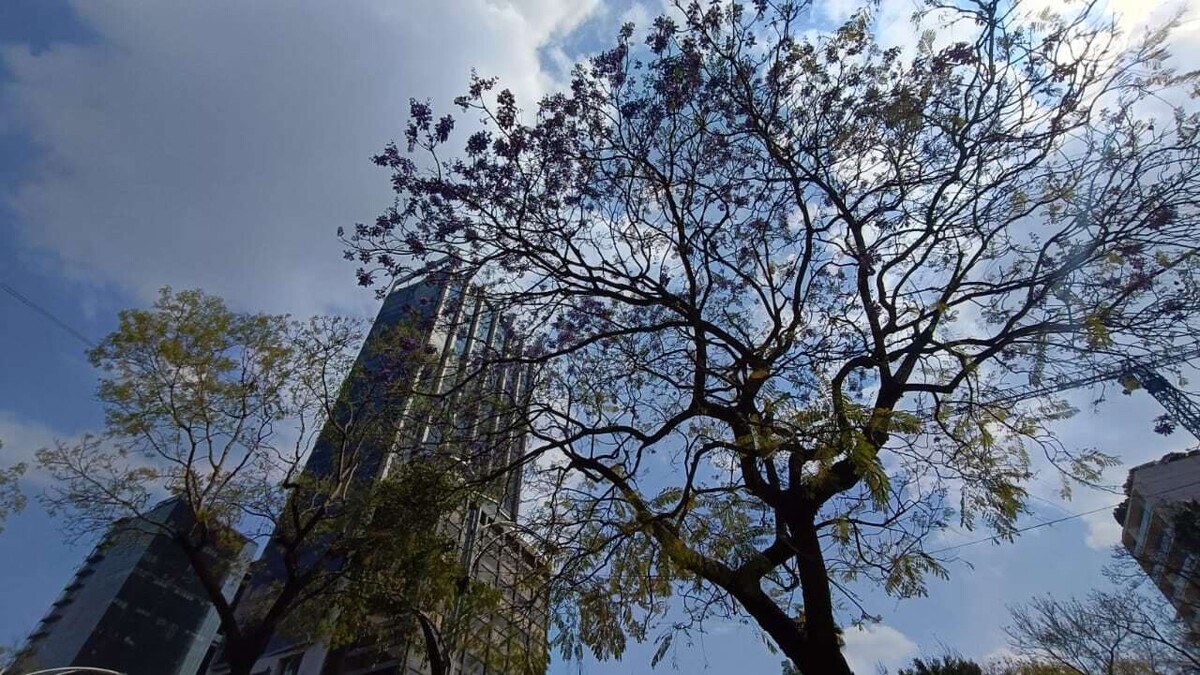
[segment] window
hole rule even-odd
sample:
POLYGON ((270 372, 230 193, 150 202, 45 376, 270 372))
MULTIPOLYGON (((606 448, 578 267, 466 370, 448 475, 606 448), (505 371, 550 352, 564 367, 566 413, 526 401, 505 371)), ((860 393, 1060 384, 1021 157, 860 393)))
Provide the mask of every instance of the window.
POLYGON ((481 312, 475 334, 478 340, 484 344, 488 344, 492 325, 494 318, 494 313, 485 308, 481 312))
POLYGON ((469 326, 464 325, 459 328, 457 332, 454 348, 455 354, 461 357, 467 352, 467 346, 470 336, 469 326))

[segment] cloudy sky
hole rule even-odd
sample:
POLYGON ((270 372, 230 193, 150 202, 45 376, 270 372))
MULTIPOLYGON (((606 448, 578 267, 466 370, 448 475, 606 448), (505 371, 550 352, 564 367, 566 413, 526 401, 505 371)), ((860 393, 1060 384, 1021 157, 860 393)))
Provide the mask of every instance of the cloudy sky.
MULTIPOLYGON (((29 457, 37 447, 99 427, 103 416, 92 395, 96 378, 83 358, 84 339, 96 340, 112 329, 119 308, 146 304, 159 286, 198 287, 225 297, 237 308, 278 312, 371 315, 376 305, 369 292, 358 289, 333 233, 337 227, 372 218, 391 202, 387 176, 367 159, 401 131, 410 96, 447 108, 472 69, 501 78, 525 102, 560 86, 569 64, 606 44, 621 22, 655 15, 654 5, 578 0, 294 0, 220 1, 1 0, 0 5, 0 285, 0 464, 29 457), (56 315, 69 331, 18 300, 9 290, 56 315)), ((847 634, 848 651, 860 673, 873 673, 878 662, 893 668, 916 654, 950 648, 981 658, 1003 649, 1005 605, 1042 593, 1079 593, 1098 583, 1118 531, 1106 509, 1095 514, 1031 532, 1012 545, 966 545, 949 582, 933 582, 929 598, 900 602, 869 595, 870 608, 884 623, 847 634)), ((36 504, 0 533, 0 644, 19 643, 49 606, 92 542, 69 544, 36 504)), ((1127 467, 1193 443, 1182 431, 1165 439, 1149 432, 1157 407, 1146 396, 1118 397, 1094 410, 1089 408, 1060 428, 1064 441, 1120 455, 1126 464, 1107 477, 1119 485, 1127 467)), ((681 645, 660 669, 774 674, 780 661, 751 630, 737 624, 721 624, 681 645)), ((1119 498, 1103 491, 1079 492, 1069 504, 1056 497, 1053 478, 1043 476, 1028 525, 1110 505, 1119 498)), ((553 673, 645 673, 652 647, 633 649, 620 663, 554 663, 553 673)), ((904 42, 913 0, 886 0, 884 11, 894 41, 904 42)), ((813 22, 826 23, 851 8, 849 1, 817 2, 813 22)), ((1178 41, 1182 55, 1197 56, 1196 23, 1190 21, 1178 41)), ((1130 27, 1147 20, 1137 2, 1114 3, 1130 27)), ((947 533, 946 546, 971 541, 972 534, 947 533)))

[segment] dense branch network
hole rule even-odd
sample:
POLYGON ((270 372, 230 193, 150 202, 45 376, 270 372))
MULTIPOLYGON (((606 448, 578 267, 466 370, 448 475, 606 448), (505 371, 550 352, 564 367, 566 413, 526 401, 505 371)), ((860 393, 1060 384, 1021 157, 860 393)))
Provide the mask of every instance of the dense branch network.
POLYGON ((480 121, 457 155, 447 153, 457 122, 414 100, 404 146, 390 145, 375 161, 392 171, 397 205, 343 237, 364 284, 439 263, 469 278, 526 332, 540 384, 527 419, 533 441, 526 457, 551 495, 537 518, 566 556, 561 568, 579 605, 559 632, 567 653, 621 654, 627 635, 640 639, 681 601, 686 618, 668 623, 661 645, 694 622, 717 615, 748 614, 804 672, 849 672, 839 652, 839 603, 856 603, 855 580, 875 582, 899 597, 923 593, 925 576, 946 571, 922 543, 953 520, 1010 535, 1023 508, 1032 450, 1040 450, 1075 478, 1093 481, 1111 457, 1063 448, 1046 425, 1072 413, 1062 401, 1048 400, 1023 410, 986 403, 1005 385, 1076 370, 1105 357, 1173 349, 1194 338, 1200 291, 1195 282, 1200 119, 1181 106, 1196 78, 1168 67, 1167 28, 1132 40, 1120 35, 1088 3, 1031 17, 1018 2, 930 3, 915 17, 918 41, 907 49, 880 44, 869 8, 834 30, 809 38, 806 7, 784 2, 681 4, 647 28, 640 45, 627 25, 613 48, 575 67, 569 91, 545 97, 526 124, 512 94, 477 76, 457 104, 480 121))

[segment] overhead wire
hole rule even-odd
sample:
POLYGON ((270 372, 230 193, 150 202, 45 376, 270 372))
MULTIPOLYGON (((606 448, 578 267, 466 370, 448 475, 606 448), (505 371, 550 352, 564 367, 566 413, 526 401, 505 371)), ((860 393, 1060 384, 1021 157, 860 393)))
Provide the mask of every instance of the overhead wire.
POLYGON ((48 310, 19 292, 7 283, 0 281, 0 288, 21 303, 50 321, 58 327, 82 342, 89 347, 96 347, 95 343, 90 339, 48 310))
MULTIPOLYGON (((1015 535, 1072 520, 1103 511, 1115 508, 1124 502, 1119 502, 1082 512, 1075 513, 1052 520, 1039 522, 1031 525, 1013 530, 1008 534, 1015 535)), ((931 556, 987 542, 994 542, 1002 538, 1002 535, 993 535, 927 552, 931 556)), ((1153 497, 1194 486, 1200 485, 1200 479, 1192 482, 1145 495, 1143 497, 1153 497)))

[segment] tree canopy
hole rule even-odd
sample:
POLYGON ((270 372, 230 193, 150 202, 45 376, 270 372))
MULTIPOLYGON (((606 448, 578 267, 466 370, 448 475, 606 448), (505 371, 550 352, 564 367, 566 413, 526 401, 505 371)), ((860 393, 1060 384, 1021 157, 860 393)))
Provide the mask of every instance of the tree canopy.
POLYGON ((896 675, 984 675, 984 669, 975 662, 956 656, 948 655, 927 660, 919 658, 914 659, 911 667, 900 669, 896 675))
MULTIPOLYGON (((26 463, 18 463, 5 467, 0 467, 0 532, 2 532, 5 521, 11 516, 22 511, 26 503, 26 499, 20 488, 18 480, 23 475, 27 468, 26 463)), ((0 450, 4 443, 0 442, 0 450)))
POLYGON ((760 0, 749 4, 680 2, 649 26, 621 28, 615 46, 574 67, 569 87, 525 109, 494 79, 474 75, 453 116, 415 99, 403 142, 388 146, 374 161, 391 172, 397 202, 377 219, 341 234, 363 285, 441 265, 467 278, 518 320, 540 382, 528 417, 533 441, 523 461, 538 472, 549 499, 534 519, 567 555, 559 568, 577 608, 560 614, 559 645, 567 654, 621 655, 627 638, 659 637, 661 659, 675 634, 714 616, 748 617, 805 673, 847 673, 839 627, 870 615, 855 595, 855 583, 875 584, 899 598, 922 594, 926 577, 948 573, 929 537, 951 523, 1011 535, 1022 512, 1034 453, 1042 453, 1070 479, 1093 480, 1112 457, 1062 445, 1047 426, 1072 411, 1052 396, 1021 405, 989 403, 1004 387, 1065 377, 1113 359, 1176 349, 1196 336, 1200 120, 1190 106, 1197 75, 1174 70, 1167 47, 1170 28, 1123 36, 1093 3, 1069 3, 1057 10, 998 0, 926 1, 913 18, 913 45, 885 44, 873 4, 830 31, 813 25, 806 3, 760 0))
POLYGON ((518 675, 545 674, 548 656, 541 634, 526 624, 538 620, 547 607, 536 599, 526 607, 514 602, 517 586, 525 585, 531 598, 544 591, 544 575, 510 570, 504 578, 488 579, 479 573, 480 559, 489 555, 498 560, 508 522, 494 521, 492 530, 467 523, 477 515, 470 500, 472 490, 464 490, 460 475, 441 461, 430 459, 398 465, 378 490, 369 524, 361 529, 364 541, 355 548, 355 562, 346 569, 344 589, 337 597, 338 612, 330 617, 330 642, 334 647, 375 650, 386 658, 402 644, 422 648, 433 675, 455 673, 454 662, 466 652, 490 670, 518 675), (522 621, 524 630, 509 630, 522 621))
MULTIPOLYGON (((163 290, 153 308, 122 311, 118 328, 88 354, 102 374, 97 394, 106 411, 106 432, 38 451, 39 464, 54 480, 44 499, 77 536, 104 532, 117 518, 140 525, 180 546, 221 619, 223 657, 233 675, 248 675, 273 634, 300 632, 328 622, 342 603, 352 618, 362 596, 346 594, 348 577, 372 573, 381 588, 404 592, 407 605, 384 616, 411 630, 411 613, 433 611, 432 598, 446 589, 441 579, 454 571, 453 533, 429 527, 413 533, 410 526, 437 521, 457 509, 462 492, 421 490, 378 479, 375 467, 392 452, 414 380, 409 376, 430 358, 425 345, 405 324, 374 340, 367 358, 390 377, 367 376, 354 360, 363 337, 359 321, 321 317, 303 321, 275 315, 233 312, 218 298, 196 291, 163 290), (227 594, 223 574, 244 541, 232 533, 257 541, 264 551, 245 594, 227 594), (154 504, 169 496, 181 499, 195 519, 193 523, 153 519, 154 504), (401 493, 412 512, 403 518, 375 516, 401 493), (384 569, 370 562, 386 553, 393 563, 384 569), (319 467, 309 462, 310 451, 320 456, 319 467), (443 576, 417 574, 437 567, 443 576)), ((440 466, 441 481, 455 481, 454 464, 440 466)))

